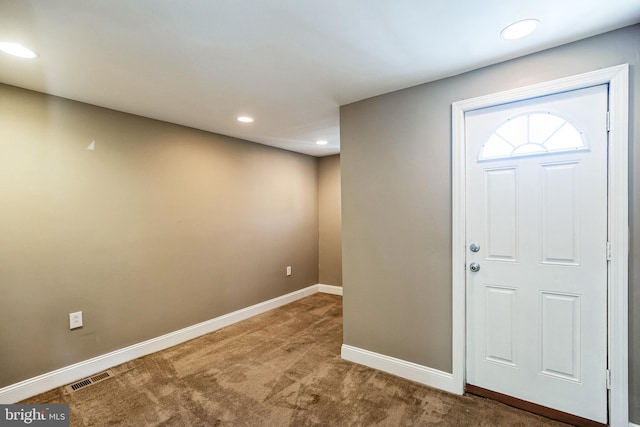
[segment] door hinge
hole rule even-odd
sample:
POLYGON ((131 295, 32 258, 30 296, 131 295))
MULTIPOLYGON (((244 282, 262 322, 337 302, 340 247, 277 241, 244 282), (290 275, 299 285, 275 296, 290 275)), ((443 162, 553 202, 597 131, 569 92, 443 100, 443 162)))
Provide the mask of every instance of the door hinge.
POLYGON ((609 131, 610 131, 610 113, 611 112, 607 111, 606 116, 606 130, 609 131))
POLYGON ((607 369, 606 372, 606 387, 609 391, 611 388, 611 374, 610 370, 607 369))
POLYGON ((610 241, 607 241, 606 244, 606 258, 608 261, 612 260, 612 245, 610 241))

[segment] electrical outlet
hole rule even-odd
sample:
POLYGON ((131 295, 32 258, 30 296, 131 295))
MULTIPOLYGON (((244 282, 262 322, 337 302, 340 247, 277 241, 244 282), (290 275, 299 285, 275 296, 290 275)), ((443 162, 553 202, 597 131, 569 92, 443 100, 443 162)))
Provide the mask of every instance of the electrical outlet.
POLYGON ((70 330, 82 327, 83 326, 83 322, 82 311, 78 311, 78 312, 69 313, 69 320, 70 330))
POLYGON ((291 276, 292 274, 292 268, 291 266, 287 266, 286 269, 286 276, 291 276))

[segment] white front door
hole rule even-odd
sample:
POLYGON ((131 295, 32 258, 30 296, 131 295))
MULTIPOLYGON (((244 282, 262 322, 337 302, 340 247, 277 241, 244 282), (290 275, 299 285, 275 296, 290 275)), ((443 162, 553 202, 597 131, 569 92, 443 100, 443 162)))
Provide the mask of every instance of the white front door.
POLYGON ((469 384, 603 423, 607 422, 606 368, 607 364, 607 128, 608 85, 589 88, 465 112, 466 151, 467 333, 466 379, 469 384))

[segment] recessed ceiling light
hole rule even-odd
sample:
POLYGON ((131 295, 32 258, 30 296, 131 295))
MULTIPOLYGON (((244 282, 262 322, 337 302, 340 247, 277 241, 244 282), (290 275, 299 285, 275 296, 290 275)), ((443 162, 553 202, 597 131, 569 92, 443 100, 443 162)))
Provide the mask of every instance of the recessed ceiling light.
POLYGON ((37 56, 35 52, 17 43, 7 42, 0 42, 0 50, 6 53, 23 58, 30 58, 28 59, 34 58, 37 56))
POLYGON ((536 19, 524 19, 516 22, 508 26, 501 31, 500 36, 504 39, 508 40, 512 40, 519 39, 525 37, 533 32, 537 27, 540 21, 536 19))
POLYGON ((239 116, 238 118, 237 116, 237 121, 244 123, 251 123, 255 120, 253 118, 246 116, 239 116))
POLYGON ((316 144, 319 145, 327 145, 328 143, 328 141, 324 140, 320 140, 316 141, 316 144))

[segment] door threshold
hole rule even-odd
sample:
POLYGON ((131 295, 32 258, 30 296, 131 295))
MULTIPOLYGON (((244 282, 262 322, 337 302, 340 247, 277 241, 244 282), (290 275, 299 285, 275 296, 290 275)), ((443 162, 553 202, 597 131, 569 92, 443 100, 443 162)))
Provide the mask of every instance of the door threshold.
POLYGON ((469 384, 465 384, 465 393, 475 395, 497 401, 504 404, 558 421, 579 427, 606 427, 607 425, 602 423, 550 408, 523 400, 497 392, 469 384))

